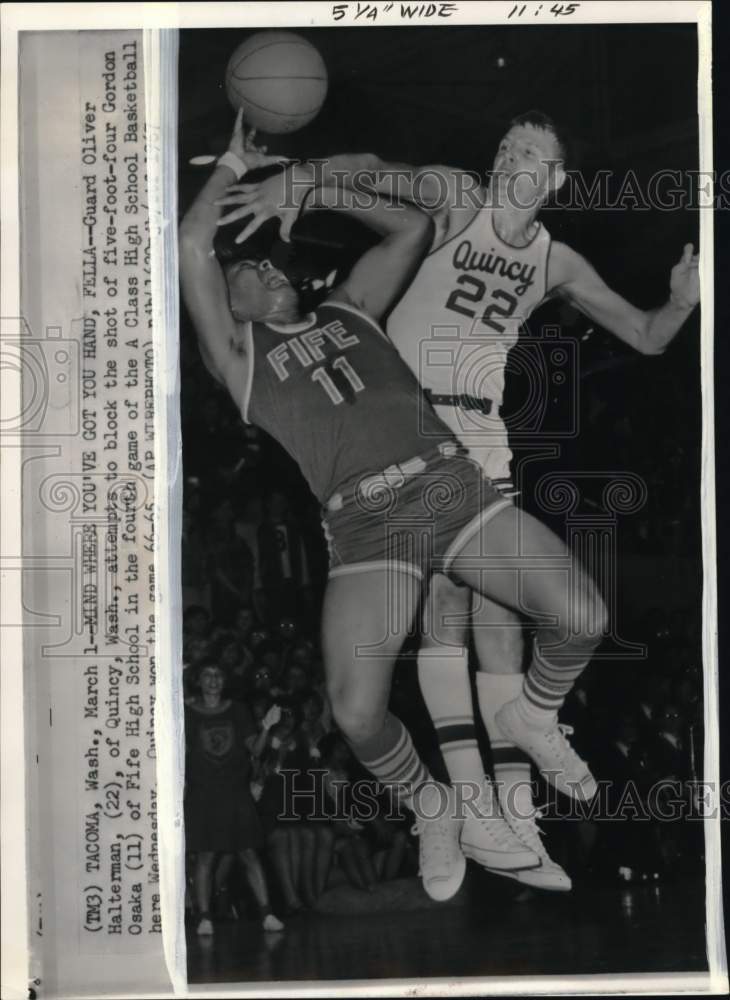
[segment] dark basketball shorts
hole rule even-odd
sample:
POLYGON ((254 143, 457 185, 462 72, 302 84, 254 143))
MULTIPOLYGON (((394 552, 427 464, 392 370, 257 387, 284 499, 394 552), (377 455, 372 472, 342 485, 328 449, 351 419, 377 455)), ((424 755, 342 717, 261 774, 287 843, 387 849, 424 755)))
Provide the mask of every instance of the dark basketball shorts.
POLYGON ((330 578, 380 569, 407 573, 421 580, 436 572, 448 574, 455 558, 484 525, 501 510, 512 505, 512 500, 499 492, 456 442, 445 442, 425 453, 375 474, 358 476, 342 485, 323 507, 323 526, 329 549, 330 578))

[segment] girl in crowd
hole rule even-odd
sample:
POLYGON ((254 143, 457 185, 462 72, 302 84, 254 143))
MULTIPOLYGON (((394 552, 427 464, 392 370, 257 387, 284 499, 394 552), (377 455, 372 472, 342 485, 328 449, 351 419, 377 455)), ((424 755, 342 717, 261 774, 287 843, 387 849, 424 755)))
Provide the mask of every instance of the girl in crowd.
POLYGON ((263 928, 268 931, 282 930, 283 925, 272 912, 264 873, 258 854, 262 841, 261 830, 249 785, 252 753, 258 753, 265 742, 268 729, 278 718, 273 710, 265 717, 259 734, 246 707, 223 698, 226 674, 214 660, 206 660, 199 666, 197 679, 200 692, 185 707, 185 729, 187 750, 185 809, 186 849, 197 854, 194 877, 194 892, 199 914, 197 933, 202 936, 213 934, 213 924, 210 915, 213 867, 217 855, 231 853, 238 855, 260 911, 263 928))

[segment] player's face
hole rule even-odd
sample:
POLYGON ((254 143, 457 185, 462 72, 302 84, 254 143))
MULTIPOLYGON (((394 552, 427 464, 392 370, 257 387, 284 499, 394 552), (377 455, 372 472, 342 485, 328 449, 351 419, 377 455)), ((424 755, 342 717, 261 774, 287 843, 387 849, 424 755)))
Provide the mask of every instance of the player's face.
POLYGON ((249 319, 261 318, 276 312, 296 301, 296 293, 283 272, 273 266, 269 260, 263 260, 259 262, 242 260, 229 265, 226 271, 231 306, 234 316, 249 319))
POLYGON ((493 176, 507 196, 517 207, 528 208, 540 203, 552 189, 556 188, 563 177, 562 168, 556 169, 556 165, 561 159, 558 141, 551 131, 530 125, 518 125, 511 128, 501 140, 493 163, 493 176))

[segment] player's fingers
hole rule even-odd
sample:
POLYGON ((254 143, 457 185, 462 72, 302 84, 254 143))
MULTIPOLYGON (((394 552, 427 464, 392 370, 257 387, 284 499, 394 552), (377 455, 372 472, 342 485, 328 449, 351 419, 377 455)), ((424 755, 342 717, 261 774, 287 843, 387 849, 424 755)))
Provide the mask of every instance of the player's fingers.
POLYGON ((287 243, 291 243, 291 231, 295 220, 287 215, 282 221, 279 234, 280 239, 287 243))
POLYGON ((284 165, 294 162, 291 158, 273 155, 268 156, 262 156, 261 161, 261 166, 278 165, 284 165))
POLYGON ((244 206, 221 217, 217 222, 219 226, 232 223, 246 217, 259 210, 256 201, 254 203, 244 206))
POLYGON ((254 191, 252 192, 244 192, 232 193, 215 200, 214 204, 218 206, 237 205, 249 204, 258 198, 258 193, 254 191))
POLYGON ((236 237, 234 241, 237 244, 243 243, 260 228, 261 225, 270 218, 273 212, 266 208, 255 214, 253 219, 248 224, 236 237))
POLYGON ((227 192, 232 194, 237 192, 246 193, 255 192, 260 189, 260 184, 255 182, 251 182, 247 183, 241 183, 230 185, 226 190, 227 192))

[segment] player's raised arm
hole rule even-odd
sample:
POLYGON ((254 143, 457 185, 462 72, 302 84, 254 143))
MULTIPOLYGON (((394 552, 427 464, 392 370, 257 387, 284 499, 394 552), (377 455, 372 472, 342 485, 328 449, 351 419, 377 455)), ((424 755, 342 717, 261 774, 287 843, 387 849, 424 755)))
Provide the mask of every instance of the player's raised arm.
POLYGON ((298 165, 292 169, 294 178, 300 178, 313 171, 318 185, 325 187, 341 187, 354 191, 373 192, 401 200, 406 200, 435 215, 447 215, 466 207, 472 211, 481 203, 478 195, 480 184, 477 178, 462 169, 439 164, 420 166, 384 160, 374 153, 336 155, 323 160, 298 165))
POLYGON ((239 111, 228 151, 219 161, 210 177, 180 223, 178 237, 181 290, 186 306, 197 332, 202 358, 210 373, 219 381, 236 390, 246 372, 246 361, 236 323, 230 309, 227 286, 221 266, 214 253, 213 244, 221 209, 215 202, 246 169, 276 163, 276 158, 265 156, 253 147, 251 137, 244 137, 241 112, 239 111))
POLYGON ((405 203, 394 204, 381 197, 375 198, 373 205, 365 209, 342 203, 342 191, 328 188, 314 189, 304 207, 304 212, 330 209, 355 217, 382 237, 381 241, 361 256, 344 282, 331 293, 330 300, 347 300, 377 320, 382 318, 400 297, 415 273, 433 238, 433 222, 429 216, 411 204, 405 203))
MULTIPOLYGON (((289 167, 283 174, 278 186, 261 186, 260 205, 268 209, 269 216, 278 215, 282 218, 281 238, 288 240, 303 197, 313 186, 323 189, 336 189, 342 193, 342 200, 354 205, 367 203, 378 195, 395 200, 411 202, 433 216, 435 228, 434 242, 436 246, 449 236, 451 230, 463 228, 483 202, 483 191, 477 178, 467 172, 449 166, 435 165, 419 167, 407 164, 383 161, 374 153, 339 155, 322 160, 310 161, 289 167)), ((227 219, 242 218, 243 212, 237 216, 229 215, 227 219)), ((238 191, 247 189, 245 183, 238 191)))
POLYGON ((346 299, 379 320, 398 299, 432 242, 433 222, 430 216, 408 203, 396 203, 372 193, 366 199, 358 200, 344 196, 342 189, 310 187, 293 197, 285 171, 258 184, 235 185, 217 202, 233 209, 219 219, 220 226, 248 218, 245 228, 235 237, 237 242, 244 242, 268 219, 276 216, 282 220, 282 235, 289 233, 294 221, 301 215, 320 210, 331 210, 357 219, 380 235, 381 241, 361 257, 344 283, 332 295, 346 299))
POLYGON ((669 300, 661 307, 647 311, 637 308, 611 289, 584 258, 563 244, 554 243, 548 270, 548 290, 564 298, 590 318, 640 352, 646 354, 658 354, 663 352, 682 326, 699 301, 698 255, 694 255, 692 243, 686 245, 680 260, 671 271, 669 300))

